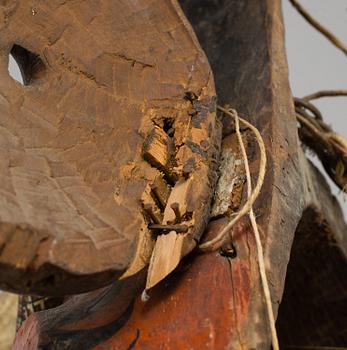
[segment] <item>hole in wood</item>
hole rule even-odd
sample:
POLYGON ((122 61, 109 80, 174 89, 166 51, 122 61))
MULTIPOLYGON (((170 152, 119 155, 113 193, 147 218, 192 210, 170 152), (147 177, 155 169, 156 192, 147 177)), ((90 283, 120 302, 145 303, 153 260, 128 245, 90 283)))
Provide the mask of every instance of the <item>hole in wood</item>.
POLYGON ((9 59, 9 73, 12 78, 24 85, 28 85, 35 80, 40 78, 45 70, 45 66, 41 58, 37 54, 33 53, 19 45, 16 44, 12 47, 9 59), (18 73, 18 72, 18 67, 21 74, 21 80, 18 73))
POLYGON ((175 130, 173 126, 173 120, 170 118, 165 118, 164 121, 163 129, 169 137, 173 137, 174 136, 175 130))
POLYGON ((330 238, 325 226, 319 219, 312 209, 308 209, 301 220, 296 231, 291 253, 291 257, 288 266, 284 292, 277 319, 277 328, 281 349, 313 349, 338 348, 347 345, 347 277, 347 265, 346 258, 336 242, 330 238))
POLYGON ((235 246, 231 243, 229 243, 221 248, 219 252, 221 256, 232 259, 237 257, 237 252, 235 246))

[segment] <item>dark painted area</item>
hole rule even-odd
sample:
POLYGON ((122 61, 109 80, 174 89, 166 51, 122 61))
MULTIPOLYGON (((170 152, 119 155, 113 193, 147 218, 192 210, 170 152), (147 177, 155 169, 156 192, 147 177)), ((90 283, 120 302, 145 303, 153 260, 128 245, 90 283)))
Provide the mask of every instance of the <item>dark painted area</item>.
MULTIPOLYGON (((146 275, 146 270, 141 272, 125 280, 120 280, 107 287, 88 293, 78 295, 71 297, 63 304, 55 308, 35 313, 29 317, 23 325, 17 338, 14 349, 17 350, 22 350, 23 346, 22 342, 23 340, 26 347, 25 337, 20 334, 30 333, 31 326, 36 323, 38 325, 39 333, 34 333, 30 336, 32 343, 38 343, 43 350, 75 350, 79 349, 88 350, 105 341, 116 334, 128 321, 133 311, 134 300, 144 288, 146 275)), ((129 344, 136 344, 135 338, 129 344)))
MULTIPOLYGON (((106 326, 88 330, 81 330, 72 332, 56 331, 51 331, 46 334, 51 337, 49 344, 42 346, 42 350, 78 350, 76 349, 91 350, 95 346, 101 343, 117 333, 117 331, 124 326, 130 317, 133 310, 133 301, 119 318, 106 326)), ((139 334, 136 337, 130 345, 129 349, 132 349, 138 338, 139 334)))
POLYGON ((199 41, 209 60, 214 74, 218 98, 218 103, 222 105, 226 103, 230 104, 240 112, 252 116, 260 106, 267 102, 271 95, 271 91, 266 92, 268 87, 263 82, 269 80, 268 51, 263 39, 266 35, 266 28, 264 24, 268 19, 266 11, 267 7, 264 1, 264 6, 254 6, 254 1, 206 0, 181 0, 180 4, 198 36, 199 41), (256 59, 259 64, 249 64, 256 59), (256 36, 260 40, 255 40, 256 36))
POLYGON ((325 222, 316 222, 317 214, 313 210, 308 209, 300 222, 296 232, 291 254, 291 258, 288 267, 284 295, 279 311, 277 326, 282 348, 284 349, 289 346, 295 346, 342 347, 347 345, 347 263, 346 259, 334 240, 329 238, 329 234, 325 222))

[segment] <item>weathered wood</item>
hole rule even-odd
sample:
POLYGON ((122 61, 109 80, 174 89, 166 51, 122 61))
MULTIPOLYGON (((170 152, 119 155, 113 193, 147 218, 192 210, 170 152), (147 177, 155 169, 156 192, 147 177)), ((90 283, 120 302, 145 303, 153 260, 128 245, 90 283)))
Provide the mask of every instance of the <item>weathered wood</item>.
POLYGON ((150 220, 142 208, 144 196, 162 173, 167 186, 173 186, 182 178, 194 178, 192 189, 195 200, 191 201, 191 223, 184 239, 199 240, 208 220, 209 205, 216 179, 214 168, 220 142, 220 130, 215 118, 215 91, 209 64, 176 0, 136 1, 105 0, 32 2, 11 0, 0 3, 0 145, 0 288, 23 293, 54 294, 77 293, 102 286, 121 276, 135 273, 149 263, 155 239, 147 227, 150 220), (10 52, 19 63, 26 86, 22 86, 10 77, 7 66, 10 52), (193 163, 189 175, 185 168, 193 163), (165 140, 162 145, 151 143, 165 140))
MULTIPOLYGON (((146 274, 145 269, 141 274, 115 283, 111 286, 101 290, 74 297, 58 308, 34 314, 25 323, 19 332, 13 349, 36 350, 39 345, 53 350, 78 348, 89 349, 128 349, 131 345, 135 349, 148 349, 159 348, 165 345, 169 349, 185 349, 187 344, 197 349, 216 349, 245 347, 249 348, 256 343, 258 349, 268 349, 268 333, 259 333, 256 329, 267 320, 253 322, 254 312, 252 295, 256 292, 261 295, 256 283, 258 271, 255 255, 249 255, 255 248, 250 227, 246 220, 242 220, 232 232, 232 243, 237 253, 229 257, 219 251, 206 254, 196 254, 185 259, 177 270, 150 292, 150 300, 144 304, 139 295, 145 286, 146 274), (260 339, 264 339, 264 343, 260 343, 260 339)), ((308 181, 317 180, 316 184, 322 187, 317 191, 311 187, 311 194, 316 196, 317 202, 311 201, 311 207, 323 202, 322 212, 339 209, 324 180, 310 164, 305 163, 305 170, 308 181)), ((334 220, 335 224, 321 215, 319 220, 316 212, 306 210, 305 214, 310 223, 307 230, 317 242, 317 228, 325 227, 325 231, 321 232, 319 236, 329 238, 337 225, 344 225, 341 220, 334 220)), ((225 224, 227 218, 225 217, 210 223, 205 240, 212 238, 225 224)), ((232 152, 237 158, 237 150, 233 148, 232 152)), ((310 249, 309 240, 305 246, 310 249)), ((324 315, 328 315, 330 310, 326 310, 324 315)), ((344 271, 344 267, 340 266, 340 271, 344 271)))
MULTIPOLYGON (((228 103, 259 129, 266 145, 268 164, 265 182, 260 195, 253 208, 257 217, 265 255, 265 261, 274 309, 276 313, 283 291, 287 264, 289 260, 290 250, 296 227, 304 208, 302 175, 298 159, 299 150, 296 123, 289 83, 285 53, 280 1, 207 1, 183 1, 183 8, 191 14, 191 21, 211 64, 215 77, 217 92, 220 104, 228 103), (217 31, 213 28, 224 28, 217 31)), ((270 342, 266 308, 264 302, 260 278, 257 269, 256 251, 253 235, 247 237, 249 248, 248 258, 253 261, 251 278, 252 288, 246 294, 236 287, 227 298, 247 298, 249 305, 247 312, 247 320, 260 320, 252 323, 238 327, 239 337, 233 339, 234 348, 240 347, 260 349, 269 349, 270 342)), ((257 148, 253 144, 253 151, 249 149, 250 164, 254 184, 257 174, 259 157, 257 148)), ((240 315, 236 311, 235 318, 240 315)))
POLYGON ((157 202, 161 209, 165 209, 169 196, 171 191, 169 186, 165 181, 161 175, 159 175, 151 186, 152 193, 154 198, 157 202))
MULTIPOLYGON (((135 282, 132 278, 116 282, 109 290, 113 290, 109 300, 102 293, 89 294, 91 299, 85 304, 87 296, 77 297, 70 304, 31 316, 23 326, 17 338, 15 350, 28 345, 28 334, 33 344, 45 345, 49 349, 72 349, 80 346, 87 349, 184 349, 188 346, 195 349, 270 349, 270 341, 266 312, 259 275, 255 243, 249 221, 245 217, 230 233, 230 241, 226 242, 223 251, 191 255, 182 261, 177 270, 150 291, 150 300, 144 304, 140 299, 139 293, 145 285, 145 273, 135 282), (81 311, 88 309, 98 303, 91 313, 81 311)), ((255 124, 261 132, 266 142, 268 161, 267 176, 261 196, 254 207, 261 231, 274 307, 276 311, 282 296, 293 237, 298 224, 309 212, 328 229, 321 234, 333 234, 341 249, 346 249, 346 228, 341 211, 323 179, 306 159, 299 146, 295 116, 289 85, 283 42, 283 28, 279 1, 186 0, 181 2, 196 31, 212 65, 221 103, 230 103, 255 124)), ((247 140, 252 176, 256 179, 258 167, 258 152, 255 143, 244 133, 247 140)), ((206 240, 214 236, 227 223, 228 215, 211 222, 204 238, 206 240)), ((241 202, 242 185, 231 199, 231 208, 237 208, 241 202)), ((234 142, 224 142, 224 147, 231 147, 231 154, 236 160, 241 159, 234 142)), ((313 232, 321 229, 316 222, 309 227, 313 232)), ((234 168, 236 179, 243 176, 234 168)))
POLYGON ((144 159, 150 163, 154 167, 158 169, 162 172, 173 181, 175 176, 172 173, 172 164, 174 147, 173 142, 170 136, 162 129, 156 126, 150 132, 147 136, 144 142, 143 149, 143 155, 144 159))

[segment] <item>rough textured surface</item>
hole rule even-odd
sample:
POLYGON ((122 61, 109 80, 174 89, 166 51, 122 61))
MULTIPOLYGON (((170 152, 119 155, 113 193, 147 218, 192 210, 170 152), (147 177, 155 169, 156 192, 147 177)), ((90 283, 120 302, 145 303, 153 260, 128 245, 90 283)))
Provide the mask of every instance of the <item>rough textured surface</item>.
MULTIPOLYGON (((237 136, 233 134, 224 138, 222 144, 222 150, 220 158, 220 162, 219 171, 220 175, 217 183, 213 201, 213 205, 211 209, 211 217, 214 218, 227 215, 234 212, 238 209, 241 202, 243 186, 245 181, 244 164, 239 148, 237 136)), ((243 141, 246 145, 250 139, 251 140, 253 135, 250 133, 244 133, 243 141)))
POLYGON ((192 240, 200 238, 206 224, 215 177, 210 168, 215 162, 220 141, 215 118, 215 90, 209 64, 176 0, 159 0, 119 1, 109 0, 65 1, 9 0, 0 3, 0 180, 0 287, 23 293, 57 294, 76 293, 102 286, 121 275, 132 264, 130 275, 148 264, 155 238, 147 228, 149 220, 143 211, 142 201, 150 186, 161 173, 170 187, 182 177, 193 179, 188 237, 192 240), (153 163, 147 156, 143 145, 156 127, 172 146, 162 148, 165 164, 153 163), (21 66, 26 86, 22 86, 9 76, 7 66, 10 52, 21 66))
MULTIPOLYGON (((260 196, 256 202, 254 208, 263 242, 267 272, 275 313, 281 299, 284 286, 287 265, 294 233, 304 207, 302 172, 298 159, 299 148, 296 123, 291 94, 288 81, 288 75, 284 45, 280 1, 221 1, 208 0, 204 1, 182 1, 183 8, 191 14, 189 18, 208 57, 214 73, 219 101, 220 104, 228 103, 257 127, 263 136, 267 152, 268 163, 265 183, 260 196)), ((242 345, 246 348, 265 349, 269 348, 269 329, 267 323, 262 321, 267 320, 265 304, 262 297, 260 277, 257 270, 251 278, 254 287, 249 292, 249 301, 248 317, 254 321, 239 329, 240 340, 235 339, 234 348, 242 345)), ((259 158, 254 144, 252 149, 248 151, 254 184, 256 177, 259 158)), ((256 264, 256 253, 253 236, 248 237, 250 249, 249 258, 256 264)))
MULTIPOLYGON (((237 329, 246 319, 249 304, 248 295, 243 293, 252 288, 251 276, 257 272, 257 266, 249 262, 247 241, 252 232, 243 224, 235 231, 238 258, 232 261, 216 252, 205 255, 197 254, 187 257, 175 272, 150 291, 150 299, 146 304, 141 301, 140 295, 145 286, 147 271, 145 270, 135 276, 115 282, 112 286, 96 291, 73 297, 61 306, 54 309, 36 313, 27 320, 20 329, 13 349, 35 350, 40 346, 47 350, 86 349, 160 349, 164 343, 167 349, 185 349, 187 344, 191 344, 197 349, 214 348, 219 349, 230 340, 228 335, 231 329, 237 329), (237 285, 238 290, 236 299, 230 300, 230 294, 237 285), (240 319, 234 317, 236 313, 240 319), (244 228, 246 232, 241 234, 244 228)), ((226 217, 210 223, 206 239, 212 238, 225 223, 226 217)), ((237 147, 228 149, 237 156, 237 147)), ((231 145, 235 146, 235 142, 225 143, 231 145)))
MULTIPOLYGON (((184 259, 179 269, 150 291, 150 300, 144 304, 140 301, 139 293, 145 285, 145 276, 118 281, 110 289, 110 299, 103 299, 103 290, 97 294, 89 294, 92 300, 85 304, 86 296, 76 297, 74 305, 68 304, 57 309, 32 315, 23 325, 16 341, 16 349, 28 343, 28 333, 33 343, 45 344, 50 349, 71 349, 78 344, 87 349, 186 349, 187 345, 194 349, 253 349, 266 350, 270 348, 270 339, 265 306, 259 275, 255 243, 248 219, 243 219, 230 233, 230 239, 220 252, 192 255, 184 259)), ((261 196, 255 204, 255 211, 261 231, 266 257, 266 264, 275 311, 280 302, 284 288, 286 271, 294 235, 297 226, 313 208, 314 217, 331 229, 321 234, 332 234, 338 242, 341 252, 345 247, 346 227, 336 201, 331 195, 324 181, 309 164, 299 147, 294 110, 289 86, 284 51, 280 1, 187 0, 181 2, 196 30, 201 43, 208 55, 215 74, 217 88, 222 103, 229 102, 257 126, 265 139, 269 160, 266 179, 261 196)), ((258 151, 254 142, 249 142, 247 147, 254 182, 258 169, 258 151)), ((226 223, 229 217, 222 217, 211 222, 204 239, 212 238, 226 223)), ((311 225, 312 233, 321 229, 320 225, 311 225)), ((237 149, 232 149, 238 159, 237 149)))
MULTIPOLYGON (((253 349, 249 345, 264 339, 269 341, 269 333, 260 333, 256 330, 265 324, 266 320, 256 318, 252 304, 253 293, 257 292, 259 300, 261 293, 257 284, 258 267, 255 256, 249 254, 256 249, 253 240, 253 234, 247 220, 242 220, 230 234, 233 250, 231 254, 229 243, 225 244, 221 252, 191 255, 185 259, 177 270, 150 292, 150 299, 145 304, 139 296, 145 285, 146 271, 101 290, 74 297, 58 308, 33 314, 24 324, 19 332, 13 349, 37 350, 39 345, 48 350, 71 350, 79 348, 99 350, 106 349, 122 350, 131 349, 186 349, 188 344, 194 349, 253 349)), ((341 313, 346 301, 343 285, 336 283, 336 278, 343 283, 346 260, 339 248, 333 245, 332 224, 312 209, 307 209, 296 232, 283 303, 280 307, 278 328, 282 346, 298 345, 315 346, 343 344, 345 327, 341 313)), ((225 224, 228 218, 224 217, 210 223, 204 239, 212 239, 225 224)), ((326 191, 315 193, 324 204, 322 211, 327 210, 336 203, 326 191)), ((312 178, 317 176, 316 171, 307 163, 308 175, 312 178)), ((322 177, 318 176, 318 182, 324 189, 326 185, 322 177)), ((255 349, 269 349, 265 342, 255 349)))

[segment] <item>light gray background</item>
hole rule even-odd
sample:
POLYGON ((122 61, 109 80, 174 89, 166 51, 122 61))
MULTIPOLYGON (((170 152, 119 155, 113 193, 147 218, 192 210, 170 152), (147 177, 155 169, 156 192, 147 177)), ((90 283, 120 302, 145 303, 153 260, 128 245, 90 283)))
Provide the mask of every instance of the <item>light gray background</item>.
MULTIPOLYGON (((305 21, 297 12, 287 0, 283 0, 283 10, 286 28, 286 42, 290 79, 293 95, 299 97, 323 89, 347 89, 347 57, 305 21)), ((347 45, 347 0, 300 0, 303 6, 317 19, 334 33, 347 45)), ((321 99, 315 102, 322 112, 326 121, 337 131, 347 138, 347 97, 337 97, 321 99)), ((337 195, 347 218, 347 204, 339 189, 329 180, 333 193, 337 195)), ((11 57, 9 66, 11 75, 21 82, 21 76, 18 67, 11 57)), ((314 162, 322 169, 318 161, 314 162)))
MULTIPOLYGON (((347 89, 347 56, 332 45, 329 41, 310 25, 306 21, 294 8, 288 0, 282 0, 286 31, 286 43, 289 68, 289 75, 293 96, 301 97, 316 91, 326 89, 347 89)), ((323 25, 331 31, 342 41, 347 45, 347 0, 300 0, 301 4, 323 25)), ((321 111, 325 120, 333 126, 334 130, 347 137, 347 97, 331 97, 315 100, 314 103, 321 111)), ((347 208, 346 195, 341 193, 339 189, 329 180, 333 193, 337 196, 347 219, 347 208)), ((319 167, 324 172, 319 162, 315 162, 319 167)))

